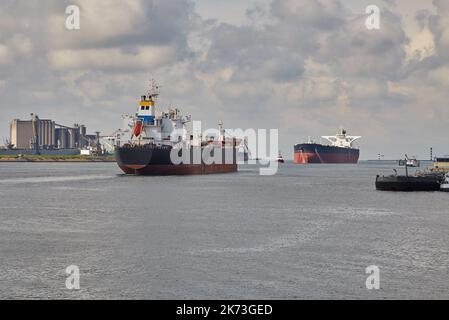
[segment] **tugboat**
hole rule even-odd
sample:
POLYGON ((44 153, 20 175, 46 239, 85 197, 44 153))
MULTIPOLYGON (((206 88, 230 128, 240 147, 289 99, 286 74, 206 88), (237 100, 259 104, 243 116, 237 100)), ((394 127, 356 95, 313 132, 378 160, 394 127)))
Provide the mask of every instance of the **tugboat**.
POLYGON ((444 180, 440 187, 440 191, 447 192, 449 192, 449 173, 446 173, 444 180))
POLYGON ((377 190, 384 191, 439 191, 444 178, 443 174, 433 173, 426 173, 416 174, 413 176, 408 175, 408 167, 406 164, 406 160, 401 160, 399 164, 405 167, 406 175, 404 176, 397 175, 396 169, 394 175, 386 176, 381 176, 377 175, 375 185, 377 190))
POLYGON ((122 169, 125 174, 138 175, 187 175, 221 173, 230 173, 238 171, 237 158, 240 143, 236 137, 225 137, 226 131, 219 122, 219 137, 211 137, 204 140, 201 134, 189 134, 185 124, 191 121, 190 115, 181 115, 178 109, 171 109, 156 116, 155 106, 156 100, 159 95, 159 89, 153 80, 152 85, 147 95, 142 96, 135 116, 130 116, 130 125, 132 134, 128 143, 116 148, 115 153, 118 166, 122 169))
POLYGON ((281 153, 279 152, 278 156, 276 160, 278 161, 276 162, 282 163, 286 162, 285 161, 281 153))

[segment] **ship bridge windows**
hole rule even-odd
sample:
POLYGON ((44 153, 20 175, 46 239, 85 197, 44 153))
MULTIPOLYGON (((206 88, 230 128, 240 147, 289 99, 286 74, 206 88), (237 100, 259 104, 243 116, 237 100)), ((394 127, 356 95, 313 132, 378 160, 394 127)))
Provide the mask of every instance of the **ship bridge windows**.
POLYGON ((150 107, 148 106, 146 106, 146 110, 150 110, 150 107))
POLYGON ((145 110, 145 106, 141 106, 141 110, 145 110))

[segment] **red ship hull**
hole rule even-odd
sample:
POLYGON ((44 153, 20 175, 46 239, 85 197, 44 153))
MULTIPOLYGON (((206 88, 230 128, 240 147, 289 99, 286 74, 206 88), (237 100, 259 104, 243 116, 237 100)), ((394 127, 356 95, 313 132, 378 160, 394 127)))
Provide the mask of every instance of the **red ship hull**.
POLYGON ((327 146, 319 144, 300 144, 295 146, 294 153, 294 163, 300 164, 317 163, 319 164, 324 163, 347 164, 353 164, 358 162, 359 156, 359 149, 337 147, 331 146, 327 146))
POLYGON ((149 165, 143 166, 127 165, 121 164, 119 166, 125 174, 140 175, 158 176, 163 175, 197 175, 206 174, 229 173, 237 172, 238 170, 237 164, 213 164, 209 165, 203 164, 196 164, 164 165, 149 165))

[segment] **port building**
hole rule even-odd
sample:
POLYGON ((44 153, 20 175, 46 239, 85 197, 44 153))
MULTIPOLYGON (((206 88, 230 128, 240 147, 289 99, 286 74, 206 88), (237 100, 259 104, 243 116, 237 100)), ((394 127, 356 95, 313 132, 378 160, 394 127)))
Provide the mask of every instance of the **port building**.
POLYGON ((82 149, 91 145, 92 137, 87 134, 86 126, 77 124, 75 124, 71 127, 58 124, 54 121, 49 119, 40 119, 36 116, 32 115, 34 119, 28 120, 12 119, 10 126, 10 143, 14 149, 32 150, 36 148, 36 142, 37 140, 39 149, 51 150, 54 149, 82 149))
MULTIPOLYGON (((35 133, 32 120, 24 121, 18 119, 13 119, 10 125, 10 141, 14 148, 21 149, 32 149, 35 142, 35 133)), ((39 125, 37 131, 39 135, 39 147, 42 148, 47 149, 55 146, 55 122, 51 120, 47 119, 39 119, 39 125)))

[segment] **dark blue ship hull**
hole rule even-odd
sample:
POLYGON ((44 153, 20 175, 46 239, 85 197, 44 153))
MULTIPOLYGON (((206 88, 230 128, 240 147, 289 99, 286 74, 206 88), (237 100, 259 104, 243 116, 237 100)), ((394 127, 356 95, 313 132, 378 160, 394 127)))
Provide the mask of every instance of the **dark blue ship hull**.
MULTIPOLYGON (((171 160, 171 152, 172 148, 169 146, 159 146, 148 144, 149 145, 137 146, 126 145, 116 149, 116 159, 119 166, 125 174, 142 175, 188 175, 236 172, 238 168, 236 156, 237 153, 235 148, 217 148, 211 151, 212 157, 215 152, 222 152, 222 160, 226 158, 226 151, 232 151, 232 156, 231 163, 227 163, 223 160, 221 163, 205 163, 202 157, 195 161, 195 151, 202 152, 203 148, 196 147, 199 150, 190 149, 190 155, 188 163, 173 164, 171 160)), ((181 156, 183 151, 179 151, 181 156)))
POLYGON ((360 152, 359 149, 340 147, 321 145, 323 144, 308 143, 306 144, 298 144, 294 146, 294 162, 299 164, 316 163, 357 163, 358 161, 360 152))

